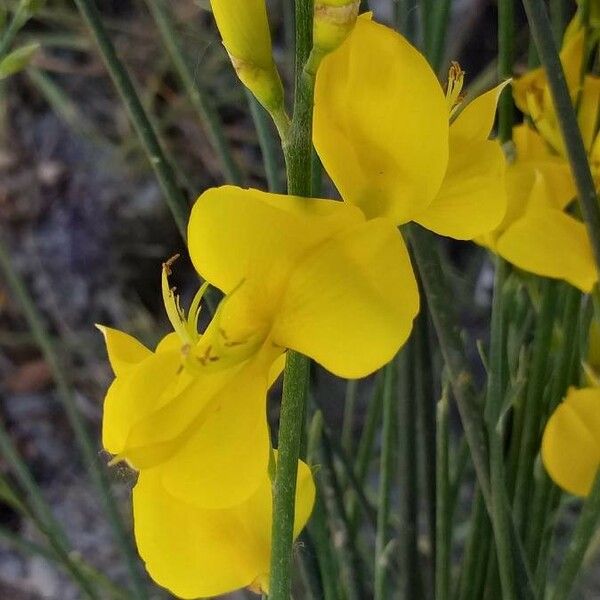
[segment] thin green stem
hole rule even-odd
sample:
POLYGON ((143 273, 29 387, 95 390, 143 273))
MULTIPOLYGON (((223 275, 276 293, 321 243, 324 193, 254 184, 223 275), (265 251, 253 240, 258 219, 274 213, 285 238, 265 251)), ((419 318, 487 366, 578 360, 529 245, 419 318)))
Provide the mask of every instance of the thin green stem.
MULTIPOLYGON (((428 316, 425 305, 416 321, 413 335, 414 343, 414 356, 415 364, 413 372, 414 380, 414 395, 420 429, 418 450, 422 456, 420 462, 423 475, 423 480, 426 499, 427 517, 431 550, 430 554, 432 566, 436 561, 436 417, 435 396, 433 386, 434 377, 432 371, 431 347, 429 341, 428 316)), ((422 300, 423 306, 427 302, 422 300)))
POLYGON ((271 119, 268 113, 260 104, 249 90, 245 88, 245 92, 251 115, 254 123, 261 152, 269 191, 275 193, 282 193, 285 191, 281 174, 280 153, 281 151, 279 146, 276 142, 276 138, 271 119))
POLYGON ((491 525, 481 493, 477 489, 469 522, 471 528, 461 567, 461 573, 458 592, 457 596, 459 600, 479 600, 483 597, 482 590, 484 585, 491 546, 492 537, 491 525))
POLYGON ((27 20, 27 6, 30 0, 21 0, 17 6, 8 25, 0 37, 0 62, 9 53, 13 42, 16 36, 27 20))
POLYGON ((351 455, 353 451, 353 430, 354 426, 357 397, 357 380, 347 380, 346 388, 341 437, 341 445, 344 451, 349 455, 351 455))
POLYGON ((550 13, 554 40, 557 47, 561 45, 567 17, 567 7, 564 0, 550 0, 550 13))
MULTIPOLYGON (((579 340, 576 334, 581 304, 581 294, 577 289, 567 286, 563 314, 562 327, 563 337, 556 362, 554 366, 555 376, 552 382, 548 412, 552 412, 563 397, 572 379, 573 354, 577 353, 579 340)), ((530 513, 531 517, 527 526, 526 549, 532 565, 537 565, 545 527, 548 523, 548 516, 546 512, 548 505, 548 498, 552 490, 553 484, 549 477, 544 472, 536 488, 530 513)))
MULTIPOLYGON (((514 0, 499 0, 498 5, 498 44, 499 48, 498 67, 498 75, 501 80, 511 79, 514 59, 514 0)), ((512 92, 511 87, 509 84, 503 91, 498 104, 499 117, 498 138, 502 144, 512 139, 512 129, 514 121, 514 103, 512 97, 512 92)))
POLYGON ((395 397, 393 393, 396 367, 396 362, 392 361, 384 368, 383 414, 382 444, 379 483, 377 522, 375 549, 375 577, 374 596, 375 600, 383 600, 388 597, 388 571, 390 559, 390 553, 386 550, 390 537, 390 495, 394 480, 395 468, 394 433, 397 421, 395 397))
POLYGON ((134 85, 123 64, 118 57, 114 46, 102 21, 101 16, 93 0, 73 0, 78 8, 94 37, 106 66, 122 100, 128 111, 131 120, 161 187, 166 201, 182 237, 185 239, 189 209, 189 205, 176 180, 173 168, 163 150, 149 117, 144 109, 134 85))
POLYGON ((587 550, 600 522, 600 470, 585 502, 560 570, 552 596, 552 600, 565 600, 570 596, 579 573, 587 550))
POLYGON ((446 366, 448 370, 452 387, 471 452, 473 462, 484 499, 491 511, 489 460, 485 427, 463 343, 451 304, 446 301, 450 295, 447 287, 446 276, 442 268, 435 239, 429 232, 417 225, 411 225, 408 231, 430 310, 446 366))
POLYGON ((93 600, 99 600, 100 596, 94 588, 88 579, 70 557, 68 541, 64 532, 52 513, 50 508, 43 497, 25 462, 20 457, 10 438, 9 433, 0 422, 0 453, 11 468, 21 486, 27 495, 28 503, 31 508, 30 515, 38 527, 46 536, 53 550, 60 561, 70 573, 85 595, 93 600))
POLYGON ((340 567, 340 573, 348 600, 361 600, 366 597, 365 586, 363 579, 363 569, 357 546, 352 542, 350 524, 343 500, 343 494, 335 470, 332 450, 328 438, 324 435, 321 446, 323 491, 328 509, 330 533, 333 539, 340 567))
POLYGON ((234 158, 227 140, 218 114, 209 96, 198 83, 193 71, 183 50, 178 40, 180 36, 175 25, 164 0, 145 0, 152 15, 177 74, 185 90, 191 104, 197 112, 204 127, 210 143, 219 158, 225 178, 230 182, 240 186, 243 182, 241 172, 234 158))
POLYGON ((506 262, 499 256, 496 261, 496 267, 492 313, 491 340, 488 374, 488 385, 486 407, 486 418, 490 443, 490 465, 493 512, 492 518, 499 572, 503 598, 508 600, 516 598, 515 575, 513 567, 513 552, 510 533, 510 513, 506 510, 509 506, 506 485, 503 445, 503 433, 501 413, 505 393, 504 384, 506 378, 505 341, 506 335, 503 299, 504 295, 504 286, 508 269, 506 262))
POLYGON ((557 298, 556 282, 547 280, 543 282, 542 304, 538 318, 531 361, 531 366, 526 398, 525 402, 523 423, 518 457, 514 499, 515 520, 519 531, 523 530, 525 523, 526 511, 531 487, 532 471, 533 463, 539 440, 540 424, 541 417, 544 413, 543 408, 544 393, 549 355, 548 350, 552 336, 557 298))
POLYGON ((541 61, 545 69, 554 105, 564 141, 572 172, 577 187, 580 208, 585 222, 596 262, 597 269, 600 269, 600 208, 593 179, 570 95, 556 45, 553 38, 552 28, 543 0, 522 0, 541 61))
POLYGON ((421 598, 423 594, 418 543, 419 484, 418 479, 417 435, 416 426, 417 421, 415 399, 414 378, 415 365, 414 356, 414 344, 412 340, 400 352, 398 363, 398 396, 396 401, 399 406, 397 419, 399 468, 401 479, 399 494, 400 529, 399 534, 401 563, 405 568, 404 585, 404 597, 409 598, 421 598))
POLYGON ((443 67, 444 56, 446 45, 446 38, 449 22, 451 0, 436 0, 432 16, 431 33, 431 41, 430 45, 427 49, 427 55, 434 70, 437 72, 443 67))
MULTIPOLYGON (((380 372, 374 385, 374 390, 368 404, 366 417, 361 434, 357 449, 354 470, 357 482, 361 488, 364 487, 373 455, 374 448, 378 425, 381 419, 383 408, 383 373, 380 372)), ((360 504, 359 499, 356 494, 350 498, 348 511, 353 533, 357 532, 360 514, 360 504)))
POLYGON ((19 303, 32 333, 52 374, 58 391, 58 395, 82 452, 84 462, 91 478, 103 501, 109 521, 127 564, 138 598, 146 598, 143 580, 139 570, 139 565, 113 495, 104 465, 100 465, 97 449, 88 432, 76 404, 74 395, 58 359, 53 343, 47 333, 40 314, 20 276, 16 271, 6 249, 0 241, 0 268, 19 303))
POLYGON ((450 572, 452 541, 452 528, 451 509, 449 505, 449 410, 447 393, 445 391, 437 407, 437 445, 436 468, 436 527, 435 536, 436 540, 435 569, 435 600, 450 600, 450 572))
MULTIPOLYGON (((270 600, 288 600, 291 592, 291 571, 296 478, 301 443, 309 375, 309 359, 293 351, 289 351, 287 357, 281 406, 279 433, 279 456, 273 496, 273 517, 271 559, 270 600)), ((289 194, 308 197, 311 192, 312 115, 314 91, 314 77, 304 69, 312 47, 312 29, 313 7, 312 0, 296 0, 295 7, 296 39, 296 81, 294 111, 291 126, 284 142, 289 194)))

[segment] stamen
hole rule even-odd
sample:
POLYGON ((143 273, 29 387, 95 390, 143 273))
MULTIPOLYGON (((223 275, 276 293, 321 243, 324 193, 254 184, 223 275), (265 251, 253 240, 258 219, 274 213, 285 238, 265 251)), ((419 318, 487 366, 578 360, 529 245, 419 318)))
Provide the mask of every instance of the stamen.
POLYGON ((452 113, 455 108, 460 102, 462 99, 461 94, 464 82, 464 77, 465 73, 460 66, 458 62, 453 61, 449 70, 446 97, 449 112, 452 113))
POLYGON ((176 255, 163 263, 162 268, 161 286, 162 290, 163 300, 168 317, 172 325, 174 330, 186 345, 192 342, 188 333, 185 320, 182 315, 178 297, 175 293, 175 289, 169 286, 168 278, 171 273, 171 266, 180 255, 176 255))

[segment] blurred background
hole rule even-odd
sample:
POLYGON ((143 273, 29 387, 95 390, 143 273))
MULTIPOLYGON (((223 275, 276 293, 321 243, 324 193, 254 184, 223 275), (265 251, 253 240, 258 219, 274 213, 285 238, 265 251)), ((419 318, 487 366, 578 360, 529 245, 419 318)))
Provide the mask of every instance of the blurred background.
MULTIPOLYGON (((55 347, 75 403, 91 433, 94 451, 100 453, 99 430, 103 397, 112 377, 96 322, 120 328, 152 345, 169 330, 159 289, 161 262, 177 253, 183 253, 173 276, 186 306, 198 284, 158 184, 89 33, 71 0, 48 0, 38 6, 15 39, 18 46, 36 41, 41 46, 26 69, 0 82, 0 238, 40 312, 55 347)), ((22 307, 0 275, 0 433, 13 443, 64 531, 75 554, 117 583, 127 582, 127 570, 95 488, 86 473, 70 423, 55 388, 52 366, 42 356, 22 314, 22 307)), ((203 122, 180 80, 147 2, 140 0, 96 0, 108 32, 133 79, 176 170, 178 184, 191 203, 205 188, 227 182, 203 122)), ((174 0, 167 3, 174 29, 197 88, 219 115, 244 185, 267 188, 259 144, 247 97, 239 84, 216 34, 206 0, 174 0)), ((4 457, 0 458, 0 600, 69 600, 82 597, 77 587, 46 551, 46 540, 12 493, 13 477, 4 457)), ((455 0, 451 5, 451 22, 445 56, 459 61, 467 74, 467 83, 488 88, 495 80, 497 8, 492 0, 455 0)), ((461 314, 471 340, 486 338, 492 271, 484 252, 473 245, 448 246, 455 277, 457 305, 471 307, 461 314)), ((285 2, 273 1, 270 15, 277 61, 290 89, 291 57, 285 2)), ((345 386, 323 373, 315 373, 319 399, 333 432, 340 430, 345 386)), ((130 520, 129 495, 135 475, 124 467, 105 468, 125 518, 130 520)), ((390 0, 370 1, 378 19, 391 22, 394 12, 390 0)), ((522 14, 518 14, 521 65, 526 65, 527 36, 522 14)), ((359 384, 357 398, 360 416, 373 386, 369 381, 359 384)), ((0 5, 7 24, 20 0, 0 0, 0 5)), ((588 599, 600 597, 600 586, 590 582, 588 599)), ((283 185, 283 164, 280 158, 276 184, 283 185)), ((272 403, 273 420, 277 418, 277 403, 272 403)), ((464 491, 468 511, 470 489, 464 491)), ((155 597, 168 597, 157 589, 155 597)))

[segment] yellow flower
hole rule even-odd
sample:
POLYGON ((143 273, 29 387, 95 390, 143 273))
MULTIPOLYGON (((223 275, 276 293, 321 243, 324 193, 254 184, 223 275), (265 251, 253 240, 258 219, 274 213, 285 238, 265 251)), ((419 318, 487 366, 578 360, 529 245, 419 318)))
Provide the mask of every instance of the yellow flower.
POLYGON ((542 442, 542 458, 546 469, 554 482, 569 493, 582 497, 587 496, 590 491, 600 465, 600 388, 590 388, 578 389, 570 388, 566 397, 550 418, 545 429, 542 442))
POLYGON ((211 0, 211 6, 222 40, 240 80, 256 97, 261 104, 270 112, 277 112, 283 110, 283 87, 272 54, 272 46, 265 0, 211 0))
POLYGON ((189 250, 194 265, 201 276, 232 297, 223 309, 221 318, 236 339, 253 339, 255 344, 282 352, 288 347, 309 356, 340 377, 357 378, 368 375, 390 361, 409 334, 418 308, 418 294, 407 250, 393 223, 387 219, 367 219, 358 208, 336 201, 285 196, 229 186, 207 190, 197 201, 192 211, 188 230, 189 250))
MULTIPOLYGON (((585 226, 580 220, 567 212, 577 193, 569 166, 562 136, 543 69, 536 69, 517 80, 513 85, 515 101, 521 110, 531 117, 532 125, 524 124, 514 129, 515 159, 507 171, 508 208, 504 220, 492 234, 484 236, 483 243, 520 268, 542 276, 565 280, 588 294, 598 280, 593 254, 585 226)), ((561 59, 573 103, 578 106, 578 120, 597 188, 600 184, 600 137, 597 132, 600 103, 600 78, 588 74, 582 79, 584 32, 580 30, 567 39, 561 52, 561 59)))
MULTIPOLYGON (((600 78, 590 75, 581 76, 584 62, 584 48, 585 38, 583 29, 579 31, 566 41, 561 51, 560 56, 567 84, 573 103, 578 106, 578 119, 585 147, 590 151, 596 135, 599 103, 600 99, 600 78)), ((516 80, 513 85, 513 93, 515 102, 520 110, 531 118, 537 130, 557 154, 567 157, 556 113, 554 109, 544 68, 540 67, 529 72, 516 80)))
POLYGON ((317 74, 313 133, 315 146, 324 165, 344 200, 359 207, 369 219, 385 217, 398 226, 413 220, 438 233, 461 239, 471 239, 495 228, 504 216, 506 201, 503 181, 505 161, 499 144, 488 139, 493 123, 500 86, 478 97, 455 116, 462 83, 462 72, 454 66, 447 98, 425 58, 399 34, 363 15, 347 39, 336 51, 325 57, 317 74))
POLYGON ((507 172, 508 210, 503 223, 491 234, 481 241, 515 266, 538 275, 564 280, 585 292, 590 292, 597 281, 597 274, 593 254, 585 226, 581 221, 565 212, 575 197, 576 190, 567 161, 549 150, 543 139, 526 124, 513 129, 513 138, 517 157, 507 172))
MULTIPOLYGON (((271 483, 265 471, 256 491, 242 503, 225 509, 203 509, 170 494, 161 481, 160 473, 155 470, 141 472, 133 493, 133 502, 135 533, 138 549, 152 578, 177 596, 183 598, 213 597, 247 586, 258 593, 268 591, 271 542, 272 500, 271 483)), ((310 471, 306 464, 300 461, 297 480, 294 537, 298 535, 308 520, 314 503, 315 489, 310 471)))
MULTIPOLYGON (((282 351, 271 346, 256 347, 251 341, 226 337, 228 328, 218 313, 202 337, 197 333, 196 324, 200 293, 187 321, 183 319, 177 300, 166 284, 166 304, 176 332, 167 335, 153 353, 126 333, 103 327, 110 361, 116 376, 106 395, 102 430, 103 444, 107 451, 139 470, 153 469, 161 474, 162 483, 171 494, 204 508, 218 508, 240 503, 254 492, 268 467, 270 440, 266 417, 266 391, 283 367, 282 351)), ((167 265, 162 276, 166 282, 167 265)))

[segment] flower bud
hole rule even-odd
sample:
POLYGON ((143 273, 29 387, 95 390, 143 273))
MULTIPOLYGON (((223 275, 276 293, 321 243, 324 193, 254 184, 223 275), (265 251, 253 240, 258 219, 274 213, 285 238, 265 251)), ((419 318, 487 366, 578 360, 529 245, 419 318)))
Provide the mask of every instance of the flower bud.
POLYGON ((341 44, 353 29, 357 19, 360 1, 358 0, 315 0, 314 7, 313 46, 316 52, 322 56, 334 50, 341 45, 341 44))
POLYGON ((260 103, 270 112, 280 110, 283 104, 283 89, 277 68, 273 59, 271 38, 268 21, 265 0, 211 0, 211 7, 224 45, 240 80, 255 96, 260 103))

